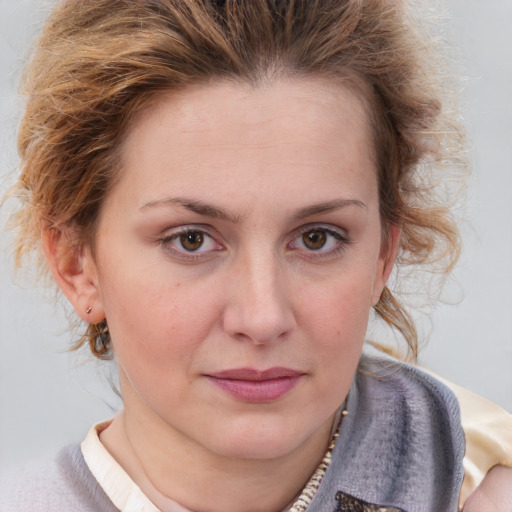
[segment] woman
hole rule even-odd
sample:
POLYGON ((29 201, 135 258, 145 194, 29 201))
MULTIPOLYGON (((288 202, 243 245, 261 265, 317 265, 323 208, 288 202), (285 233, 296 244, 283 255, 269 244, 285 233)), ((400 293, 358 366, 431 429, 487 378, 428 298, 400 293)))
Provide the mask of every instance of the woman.
MULTIPOLYGON (((82 339, 97 357, 116 356, 125 410, 113 419, 92 429, 82 446, 65 449, 45 476, 32 475, 22 503, 83 510, 418 510, 455 510, 459 501, 465 444, 455 397, 436 380, 400 362, 361 357, 370 308, 404 337, 414 358, 417 348, 414 324, 386 284, 397 259, 403 265, 438 265, 447 273, 458 255, 457 232, 447 208, 434 200, 430 183, 459 156, 446 149, 459 147, 459 131, 448 130, 424 47, 405 22, 404 5, 389 2, 181 1, 62 2, 51 14, 24 81, 29 99, 18 139, 23 170, 17 191, 25 201, 18 213, 19 256, 40 247, 57 284, 89 328, 82 339)), ((501 497, 509 476, 508 470, 497 470, 481 485, 480 496, 493 484, 501 497)), ((10 486, 7 507, 18 499, 10 486)))

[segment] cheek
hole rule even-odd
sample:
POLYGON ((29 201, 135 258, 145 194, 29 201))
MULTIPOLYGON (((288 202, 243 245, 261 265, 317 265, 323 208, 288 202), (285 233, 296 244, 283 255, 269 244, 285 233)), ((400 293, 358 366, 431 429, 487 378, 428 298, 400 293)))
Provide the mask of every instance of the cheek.
POLYGON ((304 301, 301 309, 303 313, 303 323, 310 332, 311 337, 317 341, 318 345, 324 347, 323 357, 328 359, 338 357, 343 359, 351 355, 358 358, 365 338, 371 306, 372 282, 371 275, 364 278, 356 273, 349 276, 341 276, 336 281, 331 280, 328 287, 324 287, 304 301))
POLYGON ((315 359, 314 365, 315 369, 319 415, 324 411, 320 408, 327 404, 330 411, 334 410, 346 397, 358 366, 366 334, 370 309, 370 296, 369 287, 361 288, 361 282, 349 285, 345 280, 342 285, 332 287, 329 292, 322 295, 322 299, 310 301, 309 316, 315 322, 309 321, 309 338, 314 342, 309 348, 315 359))
POLYGON ((339 276, 336 282, 331 281, 329 287, 325 286, 313 297, 303 303, 303 318, 302 324, 308 332, 308 338, 312 341, 313 345, 309 347, 310 353, 314 355, 319 384, 327 394, 332 394, 333 402, 340 401, 344 396, 338 395, 340 391, 347 392, 360 359, 367 329, 370 311, 371 285, 371 278, 365 279, 358 279, 357 275, 339 276))
POLYGON ((142 367, 141 362, 154 369, 168 369, 180 361, 191 359, 194 352, 211 330, 218 317, 218 306, 220 302, 212 293, 211 289, 205 290, 200 286, 188 286, 175 279, 156 279, 148 273, 138 275, 137 279, 119 279, 126 273, 113 271, 104 285, 109 294, 103 298, 105 311, 117 359, 120 363, 132 366, 136 369, 142 367))

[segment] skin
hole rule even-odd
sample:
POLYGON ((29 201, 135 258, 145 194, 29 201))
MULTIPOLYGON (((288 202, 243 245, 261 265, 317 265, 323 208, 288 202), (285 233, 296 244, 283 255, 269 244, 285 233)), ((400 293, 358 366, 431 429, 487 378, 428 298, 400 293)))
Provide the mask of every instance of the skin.
POLYGON ((499 512, 512 512, 512 468, 507 468, 500 466, 495 466, 489 471, 479 487, 473 492, 464 505, 463 512, 484 512, 488 511, 499 512))
POLYGON ((101 435, 101 441, 155 505, 164 510, 172 499, 193 510, 233 512, 280 511, 298 494, 326 451, 335 413, 345 398, 359 361, 371 307, 377 302, 393 266, 399 231, 392 227, 383 245, 376 171, 368 119, 361 100, 348 89, 319 80, 278 81, 255 88, 235 83, 219 82, 170 94, 134 119, 123 143, 121 177, 102 204, 93 254, 89 248, 70 257, 59 250, 58 236, 44 235, 44 248, 55 278, 80 316, 93 324, 107 318, 119 369, 124 410, 101 435), (266 369, 279 366, 299 372, 295 386, 277 399, 252 403, 229 394, 211 379, 213 373, 235 368, 266 369))

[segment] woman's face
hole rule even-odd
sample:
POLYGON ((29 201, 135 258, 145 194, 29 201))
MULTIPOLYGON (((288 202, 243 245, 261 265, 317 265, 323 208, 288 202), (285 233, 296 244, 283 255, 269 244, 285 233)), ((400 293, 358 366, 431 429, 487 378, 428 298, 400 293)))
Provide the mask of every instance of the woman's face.
POLYGON ((84 267, 94 288, 94 314, 105 313, 119 367, 126 414, 137 411, 137 421, 148 429, 154 424, 212 453, 233 457, 270 458, 286 455, 319 433, 328 431, 334 414, 348 392, 361 352, 371 306, 376 303, 392 265, 392 243, 383 251, 376 173, 369 124, 361 101, 347 89, 330 83, 303 79, 253 87, 224 82, 189 89, 167 96, 135 119, 123 143, 121 177, 104 202, 99 221, 94 260, 86 253, 84 267))

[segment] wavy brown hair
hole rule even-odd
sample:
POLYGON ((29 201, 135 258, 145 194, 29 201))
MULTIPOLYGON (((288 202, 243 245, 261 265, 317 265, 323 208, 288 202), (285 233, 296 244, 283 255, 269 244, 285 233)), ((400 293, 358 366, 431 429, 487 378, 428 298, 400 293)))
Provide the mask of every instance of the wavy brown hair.
MULTIPOLYGON (((348 85, 363 97, 372 123, 379 178, 380 210, 384 233, 391 224, 402 227, 397 265, 435 266, 442 276, 450 271, 459 253, 458 232, 445 201, 438 197, 433 178, 460 161, 460 131, 445 114, 440 100, 436 65, 429 40, 422 37, 403 0, 67 0, 56 4, 33 51, 22 83, 27 102, 19 133, 20 177, 14 191, 21 204, 12 221, 18 230, 17 265, 29 254, 38 254, 38 268, 46 268, 39 249, 42 229, 68 234, 67 243, 79 248, 94 244, 95 226, 104 196, 114 184, 118 170, 118 148, 131 118, 161 94, 218 79, 240 81, 254 85, 283 76, 294 77, 319 76, 348 85)), ((404 336, 413 357, 417 352, 417 334, 411 317, 390 289, 385 288, 375 309, 378 315, 404 336)), ((88 343, 96 357, 109 357, 111 348, 107 324, 88 325, 88 329, 76 346, 88 343)))

